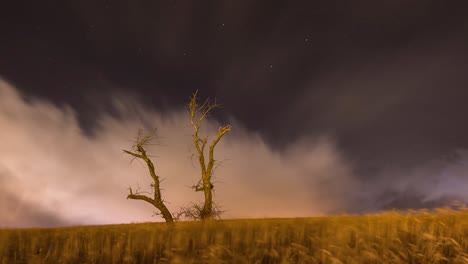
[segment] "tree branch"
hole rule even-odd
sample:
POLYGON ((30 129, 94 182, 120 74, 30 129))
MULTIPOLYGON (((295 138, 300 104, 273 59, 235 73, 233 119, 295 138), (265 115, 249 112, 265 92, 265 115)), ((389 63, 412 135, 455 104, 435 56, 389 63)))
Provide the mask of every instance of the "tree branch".
POLYGON ((124 152, 137 158, 143 158, 143 156, 126 150, 123 150, 124 152))
POLYGON ((147 202, 154 206, 155 204, 153 199, 144 195, 132 194, 128 194, 127 199, 142 200, 147 202))
POLYGON ((215 138, 209 148, 209 161, 207 171, 210 172, 212 171, 214 163, 214 151, 215 147, 220 140, 225 134, 231 130, 231 126, 229 125, 225 125, 227 126, 221 127, 219 128, 217 137, 215 138))

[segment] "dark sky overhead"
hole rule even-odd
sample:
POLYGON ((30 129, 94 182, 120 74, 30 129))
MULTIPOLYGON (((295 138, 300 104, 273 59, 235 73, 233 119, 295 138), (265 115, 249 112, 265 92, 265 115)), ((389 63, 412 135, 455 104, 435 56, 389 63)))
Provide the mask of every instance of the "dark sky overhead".
POLYGON ((468 203, 468 3, 464 1, 393 0, 313 1, 263 1, 241 0, 198 1, 178 0, 127 1, 117 0, 63 1, 11 1, 0 5, 0 208, 0 226, 46 226, 132 222, 162 220, 152 216, 152 208, 139 201, 125 200, 128 186, 147 186, 150 179, 143 165, 122 154, 122 149, 129 149, 138 127, 157 128, 161 144, 149 150, 154 154, 158 172, 166 178, 163 184, 171 210, 203 197, 187 188, 197 181, 198 169, 191 161, 191 131, 185 104, 196 89, 202 98, 215 98, 224 108, 216 109, 207 121, 205 132, 213 136, 219 125, 230 123, 234 129, 222 139, 216 154, 224 163, 215 174, 219 183, 215 198, 227 210, 225 218, 254 217, 292 217, 369 212, 388 209, 427 208, 442 206, 456 200, 468 203))

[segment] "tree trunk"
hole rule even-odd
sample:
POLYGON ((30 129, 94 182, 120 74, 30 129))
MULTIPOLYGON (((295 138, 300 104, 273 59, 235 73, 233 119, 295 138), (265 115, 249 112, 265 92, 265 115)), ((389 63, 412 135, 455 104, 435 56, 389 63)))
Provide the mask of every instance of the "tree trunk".
POLYGON ((174 220, 172 215, 166 206, 162 203, 158 205, 155 205, 160 211, 163 218, 165 219, 166 223, 170 224, 174 223, 174 220))
POLYGON ((213 218, 212 205, 213 204, 211 183, 209 179, 204 179, 203 183, 204 189, 204 193, 205 199, 202 216, 202 219, 211 219, 213 218))

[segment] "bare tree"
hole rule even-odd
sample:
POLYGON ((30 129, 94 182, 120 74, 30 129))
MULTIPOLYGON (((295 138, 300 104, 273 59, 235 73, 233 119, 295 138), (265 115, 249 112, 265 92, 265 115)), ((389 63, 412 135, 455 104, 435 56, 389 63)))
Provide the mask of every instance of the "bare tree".
MULTIPOLYGON (((197 102, 197 96, 198 90, 192 96, 188 105, 188 107, 190 114, 190 123, 194 129, 193 138, 193 142, 196 149, 201 170, 201 178, 197 185, 193 187, 195 191, 203 191, 205 200, 199 216, 202 220, 215 218, 217 210, 213 210, 213 192, 214 186, 212 182, 212 179, 215 161, 214 156, 214 150, 217 144, 225 134, 231 130, 231 126, 229 125, 219 127, 217 137, 209 144, 208 161, 205 160, 204 150, 208 141, 208 137, 200 138, 199 134, 199 130, 201 126, 201 122, 205 119, 211 110, 221 106, 215 102, 217 101, 211 102, 207 98, 201 106, 197 102)), ((197 210, 197 207, 191 207, 197 210)))
POLYGON ((153 163, 148 156, 144 147, 149 144, 154 137, 155 131, 148 135, 143 136, 142 129, 139 129, 137 138, 135 143, 132 148, 134 152, 123 150, 126 153, 134 157, 134 159, 137 158, 144 160, 149 170, 150 175, 153 180, 151 186, 153 189, 153 197, 146 196, 139 192, 139 187, 134 193, 131 187, 129 188, 129 192, 127 199, 143 200, 149 203, 158 209, 163 218, 165 219, 166 223, 170 224, 174 222, 173 216, 165 205, 161 195, 160 184, 160 178, 155 172, 155 168, 153 163))

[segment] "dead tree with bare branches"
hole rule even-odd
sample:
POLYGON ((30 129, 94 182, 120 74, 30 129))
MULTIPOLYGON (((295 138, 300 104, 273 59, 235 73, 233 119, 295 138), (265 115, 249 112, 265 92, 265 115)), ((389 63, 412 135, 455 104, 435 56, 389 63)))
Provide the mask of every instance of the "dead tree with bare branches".
POLYGON ((209 146, 208 161, 205 160, 204 150, 208 141, 208 137, 200 138, 199 133, 201 123, 207 116, 211 110, 221 106, 215 102, 217 101, 211 102, 208 98, 201 106, 197 102, 197 98, 198 90, 192 96, 188 105, 188 109, 190 113, 190 122, 194 130, 193 137, 193 143, 196 149, 199 162, 201 169, 201 179, 196 186, 192 186, 195 191, 203 191, 205 200, 199 216, 202 220, 215 218, 216 210, 213 210, 213 191, 214 187, 212 179, 215 161, 214 156, 214 150, 217 144, 225 134, 231 130, 231 126, 229 125, 223 126, 218 128, 218 133, 216 137, 209 146))
POLYGON ((133 151, 123 150, 126 153, 134 157, 134 159, 137 158, 144 160, 147 165, 151 177, 153 181, 151 185, 153 189, 153 197, 146 196, 139 192, 139 188, 133 193, 131 186, 129 189, 129 193, 126 199, 131 199, 140 200, 144 201, 152 205, 157 208, 164 219, 165 219, 166 223, 170 224, 174 222, 173 217, 169 210, 166 206, 163 199, 162 200, 160 185, 160 177, 155 172, 155 168, 153 163, 146 153, 145 146, 149 144, 154 137, 155 132, 148 135, 143 135, 142 129, 139 129, 137 138, 135 143, 132 148, 133 151))

